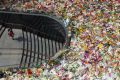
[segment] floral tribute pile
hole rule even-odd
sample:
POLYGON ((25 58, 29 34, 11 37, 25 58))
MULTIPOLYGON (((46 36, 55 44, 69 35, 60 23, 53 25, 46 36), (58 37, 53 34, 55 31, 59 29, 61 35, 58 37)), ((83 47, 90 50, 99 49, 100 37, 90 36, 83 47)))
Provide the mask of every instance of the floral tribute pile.
MULTIPOLYGON (((120 0, 50 0, 40 1, 38 2, 33 0, 34 5, 35 9, 42 10, 54 13, 57 16, 59 16, 63 18, 67 26, 68 32, 68 37, 70 37, 70 44, 69 51, 64 53, 60 55, 60 58, 53 60, 52 60, 47 63, 46 62, 36 68, 24 69, 20 70, 15 74, 11 76, 12 80, 120 80, 120 0)), ((23 7, 24 8, 31 8, 31 4, 25 3, 23 7)))

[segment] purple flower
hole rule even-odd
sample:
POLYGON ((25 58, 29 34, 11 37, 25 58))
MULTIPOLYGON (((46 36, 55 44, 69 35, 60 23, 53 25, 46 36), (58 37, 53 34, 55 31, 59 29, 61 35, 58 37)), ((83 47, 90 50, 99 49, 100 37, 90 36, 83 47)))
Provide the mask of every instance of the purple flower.
POLYGON ((71 2, 73 2, 73 0, 68 0, 71 2))

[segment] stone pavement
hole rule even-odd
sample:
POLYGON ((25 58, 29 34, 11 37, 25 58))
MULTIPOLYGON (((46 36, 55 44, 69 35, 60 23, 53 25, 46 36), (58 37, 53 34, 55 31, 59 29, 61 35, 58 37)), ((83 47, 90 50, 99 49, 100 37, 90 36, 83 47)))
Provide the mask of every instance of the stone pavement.
POLYGON ((22 31, 17 29, 13 29, 14 34, 15 32, 15 38, 14 36, 15 40, 12 40, 8 35, 8 29, 6 29, 3 34, 1 38, 0 39, 0 66, 4 66, 9 65, 19 64, 20 62, 20 61, 22 54, 22 48, 23 44, 22 37, 22 31))
POLYGON ((56 52, 57 52, 61 49, 63 48, 62 43, 54 41, 55 40, 51 40, 38 36, 35 34, 29 32, 23 31, 23 32, 22 34, 22 30, 17 29, 13 29, 13 31, 15 35, 14 40, 11 39, 8 35, 8 29, 6 29, 2 35, 0 39, 0 67, 3 66, 11 65, 11 67, 16 66, 16 64, 19 65, 21 60, 22 59, 22 60, 21 64, 26 65, 27 68, 28 66, 27 67, 28 64, 26 63, 31 63, 30 65, 34 64, 32 63, 38 64, 37 62, 41 63, 41 60, 49 59, 49 58, 54 56, 56 52), (22 58, 23 49, 23 42, 24 40, 24 54, 22 58), (24 39, 23 40, 23 35, 24 35, 24 39))

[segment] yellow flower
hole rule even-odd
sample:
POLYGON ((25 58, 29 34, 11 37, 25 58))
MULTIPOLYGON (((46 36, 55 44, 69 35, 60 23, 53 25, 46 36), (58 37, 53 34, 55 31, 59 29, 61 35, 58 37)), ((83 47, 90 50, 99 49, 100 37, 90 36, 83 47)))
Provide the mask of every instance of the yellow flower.
POLYGON ((99 43, 101 44, 98 44, 98 48, 100 49, 103 48, 103 44, 99 43))
POLYGON ((81 27, 79 27, 79 32, 82 33, 83 32, 83 28, 81 27))
POLYGON ((86 50, 88 49, 86 45, 83 45, 83 49, 86 50))

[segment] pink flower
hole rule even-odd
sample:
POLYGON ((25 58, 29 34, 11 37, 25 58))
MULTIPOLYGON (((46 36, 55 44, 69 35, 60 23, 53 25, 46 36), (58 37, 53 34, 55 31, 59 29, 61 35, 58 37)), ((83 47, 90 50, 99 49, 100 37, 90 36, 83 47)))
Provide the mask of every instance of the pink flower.
POLYGON ((120 4, 120 0, 116 0, 119 2, 120 4))

